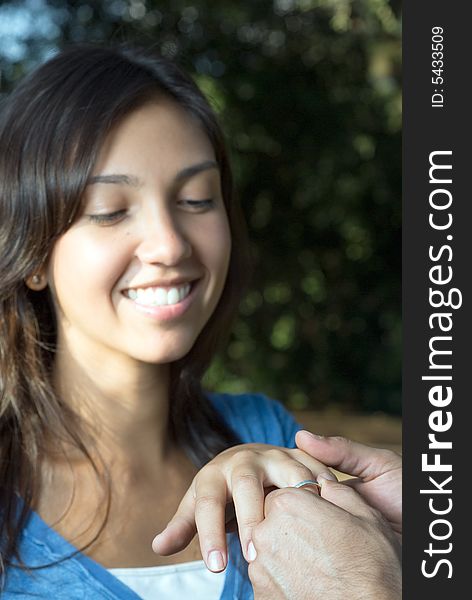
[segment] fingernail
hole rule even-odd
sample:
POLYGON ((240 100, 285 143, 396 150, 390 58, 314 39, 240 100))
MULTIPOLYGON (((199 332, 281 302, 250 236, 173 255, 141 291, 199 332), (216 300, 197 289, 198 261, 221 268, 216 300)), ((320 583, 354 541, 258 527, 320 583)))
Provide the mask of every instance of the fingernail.
POLYGON ((211 571, 216 572, 222 571, 225 567, 224 559, 222 554, 220 551, 214 550, 209 553, 207 561, 208 566, 211 571))
POLYGON ((317 434, 306 430, 302 430, 306 433, 315 439, 320 440, 324 439, 324 436, 317 434))
POLYGON ((317 476, 317 482, 321 484, 320 479, 321 478, 323 479, 337 482, 338 481, 335 475, 329 471, 326 471, 317 476))
POLYGON ((152 549, 155 553, 156 552, 156 548, 161 539, 161 534, 157 534, 159 535, 156 535, 152 542, 152 549))
POLYGON ((331 482, 334 480, 330 477, 331 478, 328 478, 323 475, 319 475, 317 478, 317 481, 321 487, 321 491, 322 491, 324 486, 328 481, 331 482))
POLYGON ((257 553, 254 545, 252 541, 250 541, 247 548, 247 557, 249 562, 251 562, 256 559, 257 555, 257 553))

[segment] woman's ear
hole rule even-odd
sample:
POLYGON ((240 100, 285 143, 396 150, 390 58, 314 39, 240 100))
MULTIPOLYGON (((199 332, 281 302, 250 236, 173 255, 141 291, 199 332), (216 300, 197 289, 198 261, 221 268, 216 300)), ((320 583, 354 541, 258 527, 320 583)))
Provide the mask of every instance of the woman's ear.
POLYGON ((46 276, 44 272, 40 271, 32 275, 25 280, 27 287, 34 291, 40 291, 44 289, 47 285, 47 280, 46 276))

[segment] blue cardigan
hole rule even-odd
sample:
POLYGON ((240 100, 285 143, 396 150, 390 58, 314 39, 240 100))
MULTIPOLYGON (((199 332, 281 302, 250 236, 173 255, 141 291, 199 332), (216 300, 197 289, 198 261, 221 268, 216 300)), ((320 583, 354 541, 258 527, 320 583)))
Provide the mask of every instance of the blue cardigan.
MULTIPOLYGON (((73 557, 50 567, 27 572, 19 568, 11 567, 7 570, 5 585, 0 595, 4 600, 17 600, 21 598, 33 598, 61 600, 92 600, 97 599, 118 600, 138 600, 139 596, 95 561, 79 552, 73 557)), ((262 395, 246 394, 237 395, 221 394, 208 394, 225 421, 235 432, 243 443, 258 442, 294 448, 294 437, 299 426, 281 404, 262 395)), ((74 552, 76 548, 43 521, 38 514, 32 511, 20 538, 20 553, 25 564, 31 566, 50 563, 74 552)), ((229 560, 223 589, 220 600, 251 600, 254 594, 247 574, 247 564, 242 555, 238 537, 236 533, 230 535, 229 560)))

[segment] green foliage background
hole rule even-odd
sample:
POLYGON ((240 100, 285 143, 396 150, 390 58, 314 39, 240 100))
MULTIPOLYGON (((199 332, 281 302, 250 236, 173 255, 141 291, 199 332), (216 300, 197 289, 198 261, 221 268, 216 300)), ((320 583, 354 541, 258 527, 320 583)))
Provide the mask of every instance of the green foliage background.
POLYGON ((258 390, 283 401, 292 409, 325 407, 334 404, 346 409, 400 413, 401 329, 400 289, 401 249, 401 172, 400 5, 386 0, 248 0, 237 2, 206 0, 107 0, 100 2, 64 2, 60 0, 29 0, 21 2, 3 2, 0 6, 0 54, 3 91, 55 49, 73 41, 134 41, 160 49, 163 54, 176 58, 195 77, 221 116, 233 157, 237 187, 250 230, 257 273, 245 299, 225 353, 218 357, 206 378, 207 385, 222 391, 258 390))

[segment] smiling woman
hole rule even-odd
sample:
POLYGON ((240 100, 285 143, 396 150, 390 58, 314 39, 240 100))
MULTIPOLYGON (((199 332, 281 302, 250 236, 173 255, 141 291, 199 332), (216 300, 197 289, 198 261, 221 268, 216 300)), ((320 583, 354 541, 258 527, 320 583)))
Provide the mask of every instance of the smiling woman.
MULTIPOLYGON (((221 293, 223 301, 213 315, 216 327, 210 324, 193 354, 177 366, 173 375, 173 389, 180 379, 189 390, 207 365, 222 328, 216 323, 227 320, 235 309, 247 270, 244 233, 238 207, 231 198, 231 176, 219 128, 207 103, 193 83, 173 65, 161 58, 152 59, 143 53, 127 51, 116 52, 95 48, 74 48, 55 57, 25 80, 3 105, 1 146, 10 150, 2 153, 2 226, 14 229, 14 235, 2 236, 5 246, 2 253, 3 301, 7 339, 18 338, 16 348, 23 347, 36 359, 19 370, 28 382, 27 372, 42 363, 52 364, 57 340, 71 324, 57 296, 70 292, 85 300, 88 282, 96 276, 98 290, 91 289, 88 299, 97 310, 97 292, 116 302, 124 300, 120 290, 165 279, 207 279, 200 296, 211 304, 203 321, 207 321, 221 293), (213 273, 214 264, 206 265, 207 256, 200 257, 200 248, 190 249, 191 244, 180 231, 193 229, 194 220, 201 223, 200 232, 213 223, 224 251, 218 273, 213 273), (143 186, 129 191, 122 185, 98 185, 111 169, 128 172, 134 168, 133 178, 142 177, 143 186), (203 192, 215 195, 216 208, 206 211, 182 208, 187 195, 196 193, 198 202, 203 192), (32 294, 20 284, 34 274, 42 277, 44 294, 32 294), (30 320, 26 332, 38 331, 39 340, 26 335, 24 325, 18 318, 18 303, 25 307, 30 320), (173 242, 157 248, 152 240, 164 238, 173 242), (166 261, 155 267, 159 252, 167 252, 166 261), (58 316, 58 330, 51 327, 51 316, 58 316), (229 257, 230 236, 236 243, 229 257), (146 268, 137 267, 141 260, 147 261, 146 268), (185 255, 185 263, 175 264, 185 255)), ((200 463, 210 450, 193 434, 200 463)), ((182 426, 180 417, 172 426, 182 426)), ((93 310, 85 320, 93 318, 93 310)), ((188 431, 181 437, 188 439, 188 431)))
MULTIPOLYGON (((155 531, 164 527, 200 465, 239 439, 201 388, 200 380, 218 346, 224 339, 248 277, 248 259, 245 229, 232 194, 231 175, 222 135, 211 109, 190 78, 168 61, 140 50, 75 47, 58 54, 26 78, 3 103, 0 126, 1 317, 0 500, 2 566, 19 558, 19 536, 33 508, 62 534, 108 566, 145 565, 160 563, 149 546, 155 531), (138 496, 144 510, 143 488, 158 481, 146 503, 154 506, 130 527, 135 531, 153 521, 152 529, 136 548, 129 533, 127 547, 113 551, 113 534, 123 534, 123 505, 109 503, 117 488, 124 486, 130 496, 126 511, 138 496), (164 475, 171 489, 158 494, 164 475), (96 516, 104 516, 98 527, 96 516)), ((195 543, 180 560, 196 555, 195 543)))

